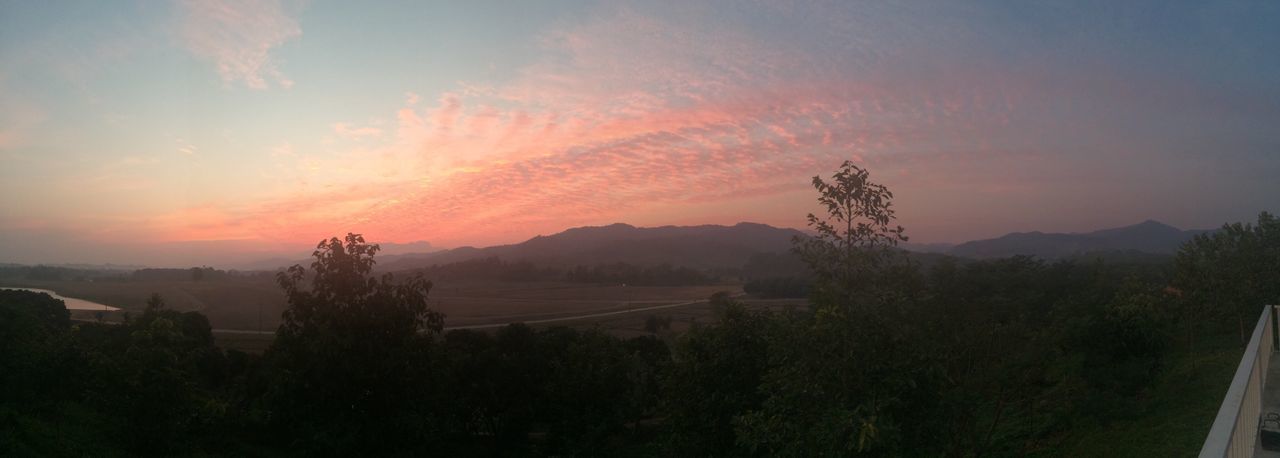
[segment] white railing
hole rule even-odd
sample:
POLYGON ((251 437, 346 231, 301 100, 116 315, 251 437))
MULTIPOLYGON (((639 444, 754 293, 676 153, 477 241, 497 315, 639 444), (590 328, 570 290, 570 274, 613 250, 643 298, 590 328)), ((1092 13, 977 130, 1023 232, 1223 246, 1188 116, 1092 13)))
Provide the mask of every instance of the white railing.
POLYGON ((1251 458, 1254 454, 1263 402, 1263 392, 1266 382, 1269 359, 1274 350, 1273 337, 1275 333, 1273 322, 1274 306, 1265 306, 1262 313, 1200 453, 1200 458, 1251 458))

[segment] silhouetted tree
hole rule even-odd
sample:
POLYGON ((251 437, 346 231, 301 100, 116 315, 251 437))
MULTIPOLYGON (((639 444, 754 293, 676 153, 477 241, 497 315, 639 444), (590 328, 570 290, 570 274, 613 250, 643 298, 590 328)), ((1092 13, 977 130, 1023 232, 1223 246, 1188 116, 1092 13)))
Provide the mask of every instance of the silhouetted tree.
POLYGON ((671 317, 669 316, 648 315, 645 320, 644 330, 652 334, 656 334, 660 331, 669 330, 671 322, 671 317))
POLYGON ((768 368, 771 328, 779 323, 769 316, 749 311, 724 293, 711 297, 712 308, 720 325, 694 328, 677 339, 673 352, 671 369, 664 381, 663 411, 666 415, 664 447, 670 456, 743 456, 748 450, 739 446, 733 425, 738 417, 760 407, 765 395, 759 388, 768 368))
POLYGON ((432 285, 419 275, 397 280, 388 274, 376 279, 370 276, 378 246, 369 244, 359 234, 348 234, 343 241, 335 238, 317 244, 310 277, 306 268, 295 265, 276 278, 286 293, 288 304, 275 340, 267 356, 275 371, 276 380, 269 394, 277 425, 301 439, 316 452, 349 452, 404 451, 426 446, 435 433, 433 407, 427 404, 431 387, 417 383, 424 365, 429 364, 428 346, 432 335, 443 329, 443 315, 427 308, 427 295, 432 285))
POLYGON ((823 218, 810 214, 808 218, 816 237, 797 237, 795 250, 815 277, 810 299, 812 315, 788 320, 768 341, 770 369, 763 375, 759 389, 764 396, 759 408, 736 418, 737 442, 757 454, 797 456, 842 456, 860 453, 899 454, 907 443, 917 452, 940 442, 939 420, 919 413, 938 410, 943 377, 936 357, 930 352, 921 314, 913 313, 924 282, 895 244, 906 239, 903 227, 891 225, 895 218, 889 188, 871 181, 867 170, 846 161, 828 183, 820 177, 812 178, 819 202, 828 212, 823 218))
POLYGON ((1230 324, 1237 329, 1241 342, 1248 341, 1249 324, 1255 321, 1263 305, 1280 303, 1280 282, 1275 281, 1280 275, 1280 219, 1264 211, 1258 216, 1256 224, 1242 223, 1227 224, 1215 232, 1198 235, 1180 249, 1175 261, 1174 285, 1183 293, 1182 313, 1188 339, 1193 335, 1196 326, 1230 324))
POLYGON ((892 205, 893 194, 886 186, 870 181, 870 172, 847 160, 833 176, 830 183, 817 176, 813 177, 813 186, 819 193, 818 202, 827 210, 827 215, 820 217, 810 213, 807 218, 809 226, 817 235, 812 237, 797 236, 794 249, 814 275, 818 305, 850 307, 867 300, 884 300, 877 296, 885 294, 896 281, 894 268, 906 262, 903 252, 893 249, 899 241, 907 241, 903 227, 891 225, 896 217, 892 205))

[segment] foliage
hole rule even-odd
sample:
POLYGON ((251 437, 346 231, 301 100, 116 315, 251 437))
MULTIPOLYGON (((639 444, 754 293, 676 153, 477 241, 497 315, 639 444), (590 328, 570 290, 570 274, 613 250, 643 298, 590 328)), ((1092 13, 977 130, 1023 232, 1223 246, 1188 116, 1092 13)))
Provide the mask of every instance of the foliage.
POLYGON ((636 286, 686 286, 715 284, 714 279, 697 270, 686 267, 674 267, 668 264, 662 264, 655 266, 638 266, 621 262, 613 264, 599 265, 589 267, 580 264, 565 274, 565 278, 570 281, 580 282, 624 284, 636 286))
MULTIPOLYGON (((1172 266, 1148 258, 1126 262, 1094 257, 1048 263, 1027 256, 973 262, 941 257, 924 270, 892 247, 906 236, 894 225, 890 191, 847 162, 829 183, 814 177, 827 218, 809 217, 817 236, 797 241, 796 255, 806 267, 770 270, 769 263, 787 258, 762 256, 742 272, 762 291, 788 290, 803 282, 813 305, 805 312, 757 311, 723 293, 709 298, 715 324, 669 333, 670 317, 650 316, 645 328, 652 334, 625 340, 599 331, 510 325, 491 332, 442 329, 444 317, 427 306, 431 283, 420 276, 372 276, 377 247, 352 234, 319 243, 310 270, 295 266, 277 277, 289 303, 275 341, 262 358, 216 348, 208 320, 201 313, 174 311, 156 294, 141 315, 123 324, 75 323, 59 300, 27 291, 0 291, 0 455, 305 455, 590 456, 629 454, 667 456, 967 456, 1082 455, 1156 449, 1163 455, 1191 451, 1218 402, 1240 347, 1233 328, 1256 315, 1259 304, 1280 301, 1280 223, 1264 212, 1254 224, 1234 224, 1185 244, 1172 266)), ((575 279, 693 279, 677 269, 575 268, 575 279)), ((452 267, 460 272, 497 266, 517 278, 549 272, 495 260, 452 267)), ((218 271, 177 269, 143 274, 182 274, 184 280, 213 281, 218 271)), ((38 275, 66 274, 52 268, 33 270, 38 275)))
POLYGON ((893 226, 892 192, 869 179, 869 171, 846 161, 828 183, 818 176, 813 179, 819 202, 829 213, 823 218, 810 214, 808 218, 816 237, 796 239, 796 251, 814 277, 810 315, 782 319, 777 331, 769 337, 766 371, 757 389, 764 395, 759 407, 735 417, 737 442, 754 453, 770 455, 841 455, 893 451, 896 444, 936 444, 930 427, 934 421, 917 413, 938 410, 937 394, 942 375, 922 338, 920 320, 914 319, 912 296, 920 279, 904 256, 892 247, 906 239, 902 226, 893 226))
POLYGON ((578 265, 570 269, 537 266, 527 261, 508 262, 496 257, 488 257, 432 266, 417 270, 425 276, 439 281, 452 280, 478 280, 522 282, 563 280, 573 282, 627 284, 637 286, 685 286, 715 284, 715 278, 699 270, 681 266, 677 267, 666 264, 650 266, 635 265, 621 262, 588 266, 578 265))
POLYGON ((720 325, 694 329, 680 337, 675 345, 671 369, 664 381, 663 411, 666 416, 664 445, 669 456, 740 456, 748 451, 737 445, 734 424, 735 418, 760 406, 763 397, 758 388, 768 368, 768 350, 770 329, 775 323, 768 316, 751 312, 724 295, 712 298, 720 325))
POLYGON ((490 257, 456 262, 419 269, 424 276, 437 281, 454 280, 542 281, 558 279, 564 273, 550 268, 540 268, 527 261, 508 262, 496 257, 490 257))
POLYGON ((809 295, 809 281, 796 277, 777 277, 754 279, 748 281, 743 285, 743 289, 746 293, 763 298, 802 298, 809 295))
POLYGON ((433 421, 422 416, 429 412, 429 397, 423 394, 433 387, 416 384, 414 379, 423 364, 431 334, 441 331, 444 316, 427 308, 427 296, 432 284, 419 276, 395 281, 389 274, 376 279, 370 276, 378 246, 367 244, 359 234, 348 234, 344 240, 333 238, 317 245, 309 277, 305 268, 296 265, 277 276, 288 302, 276 339, 266 356, 274 375, 267 395, 274 426, 305 440, 306 446, 326 451, 369 451, 368 444, 394 451, 434 432, 421 430, 433 421))
POLYGON ((635 430, 640 419, 650 416, 657 401, 657 376, 669 357, 665 345, 653 338, 643 337, 623 341, 596 331, 579 332, 568 328, 553 328, 538 332, 524 325, 516 324, 502 328, 492 335, 474 331, 458 330, 445 334, 441 371, 446 372, 452 399, 447 410, 467 440, 494 454, 538 453, 564 455, 599 455, 617 451, 609 439, 630 429, 635 430), (536 443, 530 437, 541 436, 536 443))
POLYGON ((818 203, 828 211, 826 217, 819 217, 811 213, 807 216, 809 226, 817 234, 812 237, 796 237, 794 249, 815 277, 815 306, 849 306, 885 294, 892 290, 885 282, 894 280, 898 271, 894 267, 900 266, 907 260, 902 252, 893 249, 899 241, 907 241, 903 227, 891 225, 896 216, 892 206, 893 194, 886 186, 870 181, 870 172, 846 160, 828 183, 819 176, 813 177, 813 186, 819 192, 818 203))
POLYGON ((165 268, 151 268, 137 269, 130 275, 130 279, 137 281, 218 281, 225 280, 232 276, 231 272, 205 266, 203 267, 192 267, 187 269, 165 268))
POLYGON ((55 455, 156 455, 201 449, 221 431, 228 418, 222 391, 229 379, 224 354, 214 346, 207 319, 199 313, 166 310, 160 297, 154 295, 146 311, 137 319, 121 325, 84 323, 70 326, 64 304, 46 295, 21 291, 0 291, 0 310, 5 316, 0 325, 21 327, 3 334, 22 339, 6 342, 3 348, 15 352, 2 354, 4 402, 0 404, 0 421, 6 425, 0 453, 55 455), (67 432, 49 435, 50 430, 67 432))
POLYGON ((49 382, 63 382, 57 379, 61 368, 57 365, 62 344, 57 337, 68 332, 70 326, 69 315, 61 300, 54 299, 47 294, 18 290, 0 290, 0 367, 0 399, 6 405, 15 405, 34 401, 50 387, 49 382))
POLYGON ((668 315, 664 316, 652 315, 646 316, 644 327, 645 331, 655 335, 660 332, 669 330, 672 321, 672 317, 668 315))
POLYGON ((1183 310, 1184 320, 1190 323, 1204 323, 1212 327, 1233 326, 1237 328, 1242 340, 1247 339, 1245 322, 1258 314, 1264 304, 1280 304, 1280 263, 1280 219, 1264 211, 1258 216, 1256 224, 1241 223, 1227 224, 1215 232, 1198 235, 1180 249, 1176 257, 1173 283, 1184 295, 1183 310))

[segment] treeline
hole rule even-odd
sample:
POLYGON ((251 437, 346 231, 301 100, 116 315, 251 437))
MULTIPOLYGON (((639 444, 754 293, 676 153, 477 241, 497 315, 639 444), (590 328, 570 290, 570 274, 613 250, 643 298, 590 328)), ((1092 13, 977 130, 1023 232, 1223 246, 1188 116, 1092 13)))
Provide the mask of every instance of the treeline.
POLYGON ((437 265, 415 270, 414 273, 419 273, 434 281, 547 281, 562 280, 564 275, 562 271, 546 267, 541 268, 527 261, 508 262, 496 257, 487 257, 437 265))
POLYGON ((624 450, 653 438, 653 427, 644 425, 657 415, 661 371, 671 361, 667 345, 653 336, 623 340, 600 332, 556 328, 539 331, 515 324, 492 333, 461 330, 442 333, 443 317, 425 307, 430 284, 422 279, 371 278, 372 251, 358 238, 322 249, 320 270, 304 276, 301 266, 278 277, 291 303, 274 342, 261 357, 217 348, 204 315, 168 310, 160 296, 153 296, 141 316, 119 325, 71 322, 62 303, 46 295, 23 291, 0 291, 0 455, 37 456, 93 455, 108 456, 215 454, 391 455, 436 453, 451 456, 491 456, 495 454, 594 455, 606 450, 624 450))
MULTIPOLYGON (((304 454, 393 453, 589 455, 626 452, 659 456, 714 456, 863 453, 872 455, 972 453, 1015 455, 1044 445, 1079 421, 1108 421, 1131 414, 1179 339, 1177 315, 1167 311, 1184 299, 1162 289, 1170 275, 1161 269, 1015 258, 962 264, 946 263, 890 284, 918 288, 911 298, 894 302, 901 312, 879 317, 874 333, 844 323, 868 319, 869 310, 838 316, 752 312, 722 295, 714 299, 718 325, 697 327, 669 345, 651 336, 624 340, 600 332, 508 326, 493 333, 453 331, 434 337, 413 332, 440 318, 410 310, 398 320, 421 325, 397 326, 383 313, 329 312, 304 316, 298 306, 329 303, 322 295, 292 296, 291 323, 262 357, 216 348, 203 315, 168 311, 157 298, 139 318, 122 325, 83 323, 72 327, 61 304, 45 295, 20 291, 0 291, 4 323, 0 375, 2 441, 16 454, 63 455, 299 452, 304 454), (309 323, 332 322, 324 333, 309 323)), ((367 292, 365 311, 398 297, 394 284, 367 292)))
MULTIPOLYGON (((382 455, 408 452, 487 457, 501 453, 585 456, 653 438, 653 428, 642 423, 657 414, 660 369, 670 363, 667 345, 652 336, 622 340, 600 332, 558 328, 540 331, 516 324, 492 333, 455 330, 433 339, 408 337, 404 345, 314 354, 287 344, 275 345, 263 357, 215 348, 206 319, 196 312, 180 313, 164 309, 162 301, 125 325, 83 323, 71 326, 64 308, 46 295, 22 291, 0 291, 3 332, 0 344, 0 453, 9 456, 114 456, 212 454, 382 455)), ((349 344, 354 333, 328 336, 349 344)))
POLYGON ((38 265, 34 266, 0 266, 0 278, 41 281, 85 281, 108 282, 147 281, 221 281, 231 279, 253 278, 266 279, 274 278, 275 272, 257 271, 222 270, 206 266, 186 268, 146 268, 129 271, 125 270, 91 269, 38 265))
POLYGON ((868 180, 866 171, 847 163, 830 183, 813 180, 832 218, 809 217, 816 236, 798 241, 795 254, 807 268, 810 309, 784 312, 755 311, 721 293, 710 298, 715 324, 699 325, 669 342, 652 337, 625 340, 598 332, 509 326, 492 334, 470 331, 443 332, 445 317, 427 307, 431 283, 421 276, 372 276, 375 248, 354 234, 320 243, 314 271, 296 266, 276 277, 289 302, 275 340, 261 357, 216 348, 203 315, 168 311, 157 296, 140 318, 122 325, 69 324, 66 310, 48 296, 18 291, 0 294, 0 455, 191 455, 698 456, 1017 456, 1047 453, 1079 425, 1106 425, 1155 413, 1147 399, 1173 356, 1195 359, 1201 346, 1241 348, 1263 304, 1280 302, 1280 221, 1264 212, 1254 224, 1238 224, 1188 242, 1171 264, 1114 265, 1100 260, 1047 262, 1025 257, 967 263, 941 261, 922 269, 893 247, 906 236, 892 222, 889 190, 868 180))
POLYGON ((1065 261, 1049 263, 1026 257, 966 263, 944 262, 925 270, 864 271, 853 291, 825 276, 814 279, 812 310, 784 313, 753 312, 722 294, 712 298, 717 324, 698 326, 669 343, 651 336, 623 340, 600 332, 508 326, 493 333, 442 330, 444 317, 425 308, 430 284, 421 279, 372 279, 361 241, 327 248, 319 273, 292 271, 281 278, 291 304, 275 343, 261 356, 216 348, 203 315, 167 310, 157 296, 140 317, 122 325, 71 323, 58 300, 21 290, 0 293, 0 455, 337 454, 442 454, 456 456, 528 455, 775 456, 1019 455, 1047 448, 1074 425, 1116 421, 1144 414, 1143 399, 1172 354, 1225 335, 1235 344, 1237 315, 1253 320, 1262 304, 1280 299, 1280 289, 1261 280, 1280 271, 1280 224, 1264 213, 1257 226, 1240 226, 1189 242, 1172 266, 1065 261))
POLYGON ((116 280, 127 278, 129 272, 120 270, 88 269, 40 265, 32 266, 15 265, 13 266, 0 266, 0 279, 13 279, 43 281, 91 281, 116 280))
POLYGON ((674 267, 668 264, 642 266, 625 263, 604 264, 591 266, 579 265, 567 270, 550 267, 539 267, 528 261, 509 262, 496 257, 489 257, 433 266, 413 271, 435 281, 564 281, 590 283, 626 284, 640 286, 676 286, 709 285, 718 283, 718 278, 698 270, 685 267, 674 267))
POLYGON ((185 269, 171 268, 151 268, 137 269, 131 275, 131 279, 139 281, 216 281, 225 280, 231 277, 241 275, 236 271, 227 271, 205 266, 203 267, 193 267, 185 269))
POLYGON ((801 258, 794 253, 761 253, 750 256, 742 271, 744 293, 763 298, 803 298, 808 296, 812 274, 801 258))
POLYGON ((668 264, 663 264, 655 266, 639 266, 623 263, 615 263, 590 267, 579 265, 566 273, 565 278, 570 281, 593 283, 619 283, 638 286, 687 286, 716 284, 715 279, 697 270, 686 267, 674 267, 668 264))
POLYGON ((214 346, 208 320, 200 313, 165 310, 159 297, 153 297, 143 315, 123 325, 93 324, 71 325, 70 317, 62 302, 42 293, 4 289, 0 294, 0 454, 8 456, 124 456, 134 454, 157 454, 169 450, 201 450, 220 441, 216 435, 230 431, 224 410, 233 397, 227 388, 243 380, 249 357, 241 352, 224 352, 214 346))

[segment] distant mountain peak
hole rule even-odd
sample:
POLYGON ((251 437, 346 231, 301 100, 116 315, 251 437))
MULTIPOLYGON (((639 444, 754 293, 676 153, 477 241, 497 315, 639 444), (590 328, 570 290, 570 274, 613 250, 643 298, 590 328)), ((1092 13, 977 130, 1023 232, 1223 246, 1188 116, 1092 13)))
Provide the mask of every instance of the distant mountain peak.
POLYGON ((980 258, 1006 257, 1017 255, 1031 255, 1046 258, 1057 258, 1077 255, 1091 252, 1130 251, 1161 255, 1174 253, 1180 245, 1202 231, 1186 231, 1153 219, 1148 219, 1137 224, 1082 233, 1044 233, 1039 231, 1007 234, 998 238, 966 242, 956 246, 948 252, 957 256, 980 258))
POLYGON ((1094 231, 1084 234, 1101 237, 1112 237, 1118 234, 1128 234, 1135 237, 1176 237, 1184 232, 1179 228, 1151 219, 1132 225, 1094 231))
POLYGON ((1136 224, 1130 227, 1152 227, 1167 228, 1177 230, 1182 230, 1176 227, 1157 220, 1151 219, 1147 219, 1140 223, 1136 224))
POLYGON ((574 232, 599 231, 602 230, 629 230, 636 229, 636 227, 629 224, 619 222, 606 225, 596 226, 580 226, 566 229, 558 233, 552 235, 574 232))

